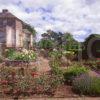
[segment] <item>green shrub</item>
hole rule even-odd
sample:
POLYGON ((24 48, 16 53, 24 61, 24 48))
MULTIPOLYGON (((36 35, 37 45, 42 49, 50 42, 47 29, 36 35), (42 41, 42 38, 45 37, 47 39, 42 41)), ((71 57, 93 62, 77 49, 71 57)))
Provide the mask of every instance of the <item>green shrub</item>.
POLYGON ((71 86, 73 86, 73 90, 78 93, 81 94, 89 95, 94 96, 98 96, 96 95, 100 96, 100 77, 92 77, 87 74, 83 75, 77 78, 73 81, 73 85, 71 86))
POLYGON ((53 41, 48 39, 42 39, 39 43, 39 47, 42 49, 52 49, 53 47, 53 41))
POLYGON ((61 56, 61 52, 60 52, 56 50, 55 50, 51 52, 50 51, 49 55, 51 58, 49 62, 51 69, 51 71, 55 74, 59 73, 60 71, 61 73, 60 64, 61 64, 60 60, 61 56))
POLYGON ((75 52, 73 51, 63 51, 63 56, 64 54, 67 58, 68 59, 73 60, 73 59, 75 56, 75 52))
POLYGON ((61 68, 60 67, 60 61, 59 61, 55 59, 50 61, 51 72, 56 75, 60 75, 63 76, 63 72, 61 68))
POLYGON ((15 51, 14 49, 6 49, 6 55, 7 57, 12 56, 15 51))
POLYGON ((80 75, 88 72, 88 69, 86 67, 77 65, 73 65, 75 66, 70 66, 64 73, 64 77, 66 82, 71 83, 72 83, 72 80, 76 77, 80 75))
POLYGON ((53 59, 50 61, 51 73, 53 75, 57 77, 55 78, 59 78, 59 81, 63 83, 64 81, 63 71, 60 66, 60 61, 56 59, 53 59))
POLYGON ((96 60, 88 60, 90 61, 86 61, 85 60, 84 65, 86 65, 91 68, 96 70, 100 70, 100 61, 98 60, 94 61, 96 60))
POLYGON ((49 53, 49 56, 52 58, 57 59, 61 58, 62 54, 60 51, 54 50, 53 51, 49 53))
POLYGON ((11 54, 7 57, 11 60, 27 60, 25 61, 35 60, 36 59, 36 55, 34 51, 30 50, 25 50, 21 52, 17 51, 14 51, 16 52, 10 53, 11 54))

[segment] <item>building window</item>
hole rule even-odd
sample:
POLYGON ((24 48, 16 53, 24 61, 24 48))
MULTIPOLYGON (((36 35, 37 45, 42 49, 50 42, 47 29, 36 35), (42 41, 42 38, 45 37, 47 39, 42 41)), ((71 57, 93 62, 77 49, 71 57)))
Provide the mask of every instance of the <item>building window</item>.
POLYGON ((4 26, 3 25, 3 21, 4 20, 0 19, 0 27, 4 26))
POLYGON ((3 23, 4 26, 8 25, 7 24, 7 20, 4 20, 3 23))

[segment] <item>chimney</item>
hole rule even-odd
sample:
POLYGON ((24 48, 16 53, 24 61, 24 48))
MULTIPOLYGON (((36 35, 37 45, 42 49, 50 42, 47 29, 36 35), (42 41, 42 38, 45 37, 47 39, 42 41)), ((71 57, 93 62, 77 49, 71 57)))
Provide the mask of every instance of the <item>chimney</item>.
POLYGON ((9 11, 7 9, 3 9, 2 11, 3 13, 7 13, 9 11))

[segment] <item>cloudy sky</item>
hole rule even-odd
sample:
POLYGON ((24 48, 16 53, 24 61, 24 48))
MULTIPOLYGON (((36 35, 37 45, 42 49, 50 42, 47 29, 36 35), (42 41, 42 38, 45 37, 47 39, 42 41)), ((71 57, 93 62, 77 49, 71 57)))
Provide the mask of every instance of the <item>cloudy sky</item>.
POLYGON ((36 30, 39 35, 38 35, 40 39, 40 34, 44 33, 45 31, 49 29, 59 32, 71 32, 75 38, 76 39, 79 41, 83 41, 87 36, 93 33, 95 33, 100 34, 100 0, 0 0, 0 11, 2 11, 2 9, 7 9, 19 18, 35 27, 36 30))

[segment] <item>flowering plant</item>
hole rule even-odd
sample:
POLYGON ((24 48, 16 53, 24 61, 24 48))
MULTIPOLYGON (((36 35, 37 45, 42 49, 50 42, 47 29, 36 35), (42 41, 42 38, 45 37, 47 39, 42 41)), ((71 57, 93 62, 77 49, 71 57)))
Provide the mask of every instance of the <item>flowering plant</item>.
POLYGON ((28 61, 31 60, 35 60, 36 59, 36 55, 34 51, 30 50, 23 49, 20 53, 19 51, 14 52, 11 56, 7 57, 12 60, 24 60, 28 61))
POLYGON ((33 77, 37 76, 39 74, 35 72, 32 72, 31 75, 33 77))
POLYGON ((5 85, 9 82, 6 80, 1 80, 0 82, 3 86, 5 83, 5 85))

